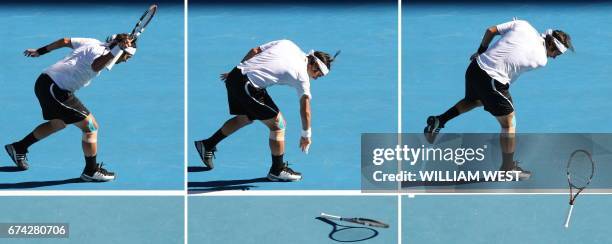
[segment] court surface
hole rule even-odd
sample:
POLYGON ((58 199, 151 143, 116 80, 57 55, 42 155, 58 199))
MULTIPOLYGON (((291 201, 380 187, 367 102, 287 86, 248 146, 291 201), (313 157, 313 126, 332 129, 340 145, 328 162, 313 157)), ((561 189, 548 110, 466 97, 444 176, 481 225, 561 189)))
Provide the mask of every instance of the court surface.
POLYGON ((240 5, 219 6, 213 5, 190 5, 189 10, 189 54, 188 141, 189 189, 195 191, 209 191, 235 189, 359 189, 360 153, 360 134, 366 132, 397 132, 397 4, 378 4, 333 5, 317 4, 304 6, 296 5, 268 5, 262 6, 240 5), (207 138, 217 130, 229 117, 225 84, 218 79, 220 73, 229 72, 251 48, 276 39, 291 39, 307 53, 310 49, 319 49, 332 54, 337 50, 343 50, 334 63, 328 76, 312 81, 312 119, 313 143, 307 156, 297 149, 301 127, 298 98, 294 89, 287 86, 270 87, 268 91, 282 112, 287 122, 285 158, 295 170, 304 174, 302 182, 288 183, 271 183, 264 179, 270 166, 271 158, 268 145, 269 131, 262 123, 256 122, 242 129, 220 143, 216 157, 214 170, 206 171, 193 145, 193 141, 207 138))
POLYGON ((2 239, 2 243, 90 243, 94 244, 115 243, 144 243, 151 244, 184 243, 184 219, 183 215, 184 197, 119 197, 115 196, 97 197, 66 196, 62 197, 35 197, 4 197, 0 199, 0 204, 3 210, 0 219, 0 223, 65 223, 69 224, 69 237, 60 239, 13 239, 2 239))
MULTIPOLYGON (((612 30, 597 27, 612 21, 612 5, 604 3, 595 4, 587 2, 579 4, 515 4, 405 4, 403 11, 403 109, 403 132, 423 132, 427 116, 441 114, 464 97, 464 76, 470 57, 478 47, 486 28, 511 20, 515 17, 529 21, 540 33, 549 28, 563 30, 571 35, 576 52, 569 52, 554 59, 549 59, 546 67, 525 73, 510 88, 516 112, 517 132, 547 133, 554 132, 609 132, 610 111, 612 104, 608 102, 609 93, 612 89, 609 79, 611 72, 609 65, 612 44, 600 41, 610 39, 612 30)), ((449 122, 441 132, 499 132, 499 125, 492 116, 480 107, 449 122)))
MULTIPOLYGON (((183 35, 183 5, 161 4, 157 14, 139 41, 138 52, 129 62, 115 66, 111 72, 105 70, 86 87, 75 93, 97 119, 99 126, 98 162, 104 162, 106 168, 117 173, 117 181, 100 184, 85 184, 78 180, 84 166, 80 130, 72 125, 32 146, 29 151, 30 170, 22 172, 14 172, 16 168, 3 149, 0 155, 0 189, 183 189, 184 174, 183 151, 184 112, 183 35)), ((3 63, 0 79, 3 89, 0 123, 0 143, 4 145, 22 138, 43 121, 39 105, 33 90, 36 79, 42 71, 69 53, 69 48, 59 49, 38 58, 26 58, 22 54, 26 48, 38 48, 64 37, 90 37, 103 40, 110 34, 130 31, 149 4, 143 3, 126 5, 66 4, 11 4, 0 8, 0 23, 10 23, 0 27, 3 63)))
POLYGON ((564 229, 565 218, 569 207, 568 202, 568 195, 522 195, 490 196, 480 195, 428 196, 418 195, 414 198, 403 198, 402 234, 404 243, 539 243, 610 243, 612 239, 608 233, 611 226, 607 212, 612 201, 612 197, 608 195, 582 195, 577 198, 571 220, 569 229, 564 229))
MULTIPOLYGON (((397 197, 363 196, 284 196, 280 197, 272 196, 229 197, 213 196, 190 196, 189 200, 188 239, 190 243, 340 243, 330 238, 329 234, 333 231, 333 226, 316 218, 323 212, 331 214, 370 218, 384 222, 390 225, 388 229, 375 228, 365 229, 365 228, 337 231, 332 237, 346 242, 353 241, 357 243, 397 243, 397 197), (362 241, 355 240, 369 238, 362 241)), ((336 223, 348 226, 360 226, 341 222, 336 223)), ((339 226, 337 230, 344 228, 339 226)))

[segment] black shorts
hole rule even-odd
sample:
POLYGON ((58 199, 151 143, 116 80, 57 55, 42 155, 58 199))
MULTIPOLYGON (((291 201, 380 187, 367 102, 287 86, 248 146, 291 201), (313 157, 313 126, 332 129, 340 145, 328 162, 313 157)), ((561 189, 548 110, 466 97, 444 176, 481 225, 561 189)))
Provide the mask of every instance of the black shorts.
POLYGON ((42 110, 43 117, 45 120, 60 119, 66 124, 70 124, 84 120, 90 113, 88 110, 73 93, 59 88, 47 74, 41 74, 38 78, 35 85, 35 92, 42 110))
POLYGON ((484 107, 484 109, 494 116, 503 116, 514 112, 514 109, 511 95, 509 91, 509 84, 503 84, 489 76, 486 72, 481 69, 474 59, 470 64, 466 71, 465 78, 465 100, 472 101, 480 100, 484 107))
POLYGON ((229 74, 225 82, 227 91, 230 114, 235 115, 246 115, 251 120, 265 120, 274 118, 278 115, 279 111, 278 107, 276 105, 265 89, 256 88, 250 83, 247 76, 242 74, 238 68, 234 68, 229 74))

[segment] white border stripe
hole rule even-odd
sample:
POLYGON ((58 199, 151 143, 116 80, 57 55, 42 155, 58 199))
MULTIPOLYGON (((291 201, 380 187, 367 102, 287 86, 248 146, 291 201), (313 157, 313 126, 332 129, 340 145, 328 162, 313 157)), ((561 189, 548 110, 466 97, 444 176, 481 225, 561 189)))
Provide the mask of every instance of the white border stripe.
MULTIPOLYGON (((398 47, 397 56, 397 70, 398 68, 397 76, 398 74, 397 91, 398 107, 397 111, 398 130, 397 128, 399 144, 401 144, 402 122, 402 0, 398 0, 398 4, 397 19, 398 23, 397 26, 397 49, 398 47)), ((397 194, 397 234, 398 244, 402 244, 402 198, 400 194, 397 194)), ((402 162, 398 160, 398 169, 401 170, 401 166, 402 162)), ((398 188, 401 188, 401 183, 398 183, 398 188)))
POLYGON ((0 196, 184 196, 184 191, 180 190, 14 190, 2 190, 0 192, 0 196))
POLYGON ((363 193, 359 190, 256 190, 250 191, 234 190, 229 191, 205 192, 190 191, 189 196, 204 196, 208 197, 217 196, 398 196, 398 193, 363 193))
POLYGON ((184 197, 184 244, 188 244, 188 193, 188 155, 188 99, 188 0, 184 0, 184 109, 184 165, 184 188, 182 192, 184 197))

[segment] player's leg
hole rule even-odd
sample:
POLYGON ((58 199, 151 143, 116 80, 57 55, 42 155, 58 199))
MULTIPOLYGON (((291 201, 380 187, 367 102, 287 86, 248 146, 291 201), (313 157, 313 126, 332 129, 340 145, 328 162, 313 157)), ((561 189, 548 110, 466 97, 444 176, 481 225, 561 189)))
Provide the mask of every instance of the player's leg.
POLYGON ((443 113, 436 116, 429 116, 426 121, 427 125, 424 129, 424 133, 427 140, 431 143, 433 143, 441 128, 444 128, 445 124, 452 119, 477 107, 482 106, 479 95, 480 90, 482 89, 481 84, 483 80, 490 80, 487 74, 479 68, 476 62, 472 62, 467 68, 465 76, 465 96, 453 106, 443 113))
POLYGON ((219 129, 212 135, 208 138, 203 140, 195 141, 194 143, 197 150, 201 158, 205 165, 211 169, 214 167, 213 160, 215 155, 216 149, 216 145, 224 139, 245 126, 253 122, 245 115, 237 115, 230 119, 225 122, 220 129, 219 129))
POLYGON ((512 97, 509 91, 509 84, 503 84, 495 80, 491 80, 489 86, 491 89, 482 93, 483 100, 482 101, 486 111, 492 114, 496 118, 499 123, 501 128, 500 135, 500 145, 502 153, 502 164, 499 170, 508 171, 519 171, 519 180, 525 180, 531 176, 531 172, 524 170, 518 166, 518 162, 514 160, 515 145, 516 141, 515 137, 516 119, 516 114, 514 109, 512 97))
POLYGON ((115 179, 115 174, 104 169, 101 164, 97 164, 97 151, 98 133, 99 127, 97 122, 92 114, 89 114, 86 118, 81 121, 74 123, 75 126, 82 130, 82 147, 85 159, 86 164, 82 174, 81 179, 85 181, 110 181, 115 179))
POLYGON ((500 144, 502 152, 502 163, 501 170, 510 170, 514 168, 514 162, 515 140, 515 113, 513 112, 509 114, 502 116, 497 116, 496 118, 499 123, 501 127, 500 136, 500 144))
POLYGON ((41 74, 36 81, 35 86, 35 93, 42 111, 43 117, 47 122, 41 124, 35 128, 32 132, 25 136, 22 140, 5 146, 7 152, 13 161, 20 169, 25 170, 29 167, 27 160, 27 156, 28 148, 33 144, 51 134, 65 128, 66 124, 64 118, 70 114, 66 111, 69 107, 61 102, 68 100, 73 97, 71 93, 65 91, 58 88, 51 78, 45 74, 41 74))
POLYGON ((61 130, 67 126, 62 120, 54 119, 41 124, 35 128, 32 132, 27 135, 21 140, 5 146, 6 151, 17 166, 19 168, 22 170, 26 170, 30 167, 27 161, 27 155, 29 147, 35 143, 56 132, 61 130))
POLYGON ((294 171, 285 163, 283 159, 285 151, 285 134, 286 122, 282 114, 279 112, 273 119, 261 120, 270 130, 269 143, 272 159, 272 164, 268 174, 268 179, 272 181, 299 181, 302 177, 301 173, 294 171))
POLYGON ((225 82, 227 94, 229 111, 234 117, 228 120, 212 135, 208 139, 195 141, 194 144, 199 155, 204 164, 210 169, 214 168, 213 160, 215 156, 216 149, 217 144, 225 138, 241 128, 251 123, 254 118, 248 115, 251 108, 249 105, 254 102, 245 89, 248 79, 239 69, 235 68, 228 74, 225 82))

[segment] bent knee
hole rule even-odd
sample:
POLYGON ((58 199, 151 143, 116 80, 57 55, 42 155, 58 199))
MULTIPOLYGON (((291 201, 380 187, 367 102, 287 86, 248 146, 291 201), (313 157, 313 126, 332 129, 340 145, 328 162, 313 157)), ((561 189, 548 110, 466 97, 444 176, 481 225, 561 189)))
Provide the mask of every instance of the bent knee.
POLYGON ((270 130, 273 131, 277 131, 281 130, 284 131, 286 127, 286 122, 283 116, 279 113, 274 119, 272 125, 270 126, 270 130))

